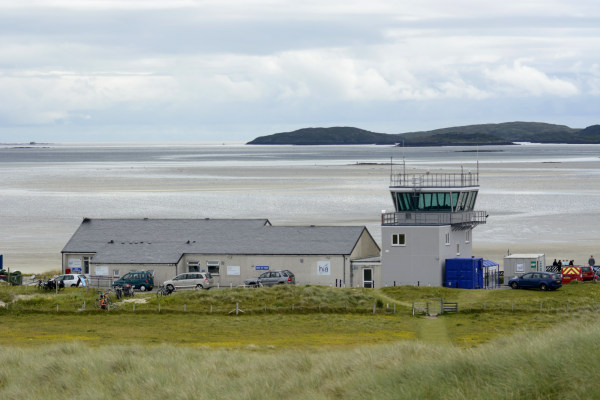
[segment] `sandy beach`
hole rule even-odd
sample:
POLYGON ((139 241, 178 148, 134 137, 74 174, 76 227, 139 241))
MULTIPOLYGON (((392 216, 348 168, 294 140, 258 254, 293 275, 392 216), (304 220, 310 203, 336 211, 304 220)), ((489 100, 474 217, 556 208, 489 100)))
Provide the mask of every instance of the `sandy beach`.
MULTIPOLYGON (((3 205, 0 241, 5 267, 30 273, 61 269, 61 250, 84 218, 267 218, 275 225, 366 225, 376 241, 380 242, 379 218, 382 210, 391 211, 392 204, 388 188, 391 165, 384 162, 332 165, 315 162, 311 165, 258 165, 228 166, 173 161, 137 163, 70 163, 0 164, 4 179, 0 184, 0 200, 3 205)), ((549 264, 554 258, 574 260, 576 264, 586 263, 590 255, 597 253, 597 223, 600 219, 600 160, 555 162, 480 162, 480 191, 476 208, 490 213, 487 223, 474 229, 473 236, 474 256, 501 262, 507 253, 544 253, 549 264)), ((460 165, 429 166, 414 161, 405 167, 408 173, 460 170, 460 165)), ((475 165, 471 163, 464 168, 472 169, 475 165)))

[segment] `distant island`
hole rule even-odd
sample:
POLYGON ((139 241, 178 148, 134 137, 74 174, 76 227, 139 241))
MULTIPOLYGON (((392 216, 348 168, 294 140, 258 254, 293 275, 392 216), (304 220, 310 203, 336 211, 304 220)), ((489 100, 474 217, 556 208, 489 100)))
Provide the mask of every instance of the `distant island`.
POLYGON ((509 122, 505 123, 472 125, 439 129, 428 131, 411 132, 394 134, 378 133, 352 127, 305 128, 290 132, 283 132, 259 137, 247 143, 251 145, 357 145, 361 144, 392 145, 403 145, 408 147, 423 146, 464 146, 487 145, 510 145, 520 142, 578 144, 600 144, 600 125, 593 125, 583 129, 577 129, 566 126, 535 122, 509 122))

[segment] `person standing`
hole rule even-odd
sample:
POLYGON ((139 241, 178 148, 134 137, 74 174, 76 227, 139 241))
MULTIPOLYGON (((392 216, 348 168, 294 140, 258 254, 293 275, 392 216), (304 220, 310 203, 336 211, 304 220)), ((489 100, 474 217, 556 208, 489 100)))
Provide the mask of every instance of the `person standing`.
POLYGON ((594 255, 591 255, 588 261, 589 266, 593 267, 595 264, 595 260, 593 256, 594 255))

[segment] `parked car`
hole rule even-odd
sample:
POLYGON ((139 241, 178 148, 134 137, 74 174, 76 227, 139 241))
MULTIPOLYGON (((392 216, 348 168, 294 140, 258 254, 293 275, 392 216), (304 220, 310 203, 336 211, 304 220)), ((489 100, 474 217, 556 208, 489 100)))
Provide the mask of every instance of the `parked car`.
POLYGON ((54 280, 59 283, 62 281, 65 287, 76 287, 79 282, 79 286, 87 286, 88 282, 89 282, 88 277, 82 274, 65 274, 57 276, 54 280))
POLYGON ((582 276, 583 281, 589 281, 594 280, 594 271, 592 267, 590 266, 581 266, 582 276))
POLYGON ((245 285, 254 286, 272 286, 278 284, 295 284, 295 275, 291 271, 287 270, 276 270, 272 271, 269 271, 262 274, 256 278, 250 278, 245 281, 245 285))
POLYGON ((538 288, 542 290, 554 290, 559 288, 562 286, 561 275, 557 273, 545 272, 530 272, 518 277, 510 279, 508 283, 513 289, 524 288, 538 288))
POLYGON ((131 284, 134 289, 138 289, 141 291, 151 290, 154 286, 154 279, 152 271, 132 271, 124 275, 119 279, 113 282, 112 286, 122 286, 126 284, 131 284))
POLYGON ((171 291, 179 289, 189 288, 202 289, 211 289, 214 285, 214 279, 210 273, 202 272, 192 272, 188 273, 181 274, 171 279, 164 282, 164 286, 171 291))

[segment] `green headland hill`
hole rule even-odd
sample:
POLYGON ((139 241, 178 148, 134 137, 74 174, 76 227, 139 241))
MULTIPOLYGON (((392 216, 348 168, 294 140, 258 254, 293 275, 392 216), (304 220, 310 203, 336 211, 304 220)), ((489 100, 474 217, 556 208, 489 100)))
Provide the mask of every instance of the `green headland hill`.
POLYGON ((353 127, 323 127, 305 128, 289 132, 284 132, 258 137, 247 143, 257 145, 357 145, 364 144, 418 146, 458 146, 481 145, 509 145, 519 142, 548 143, 583 144, 600 144, 600 125, 593 125, 583 129, 571 128, 567 126, 535 122, 508 122, 506 123, 471 125, 424 131, 390 134, 373 132, 353 127))

